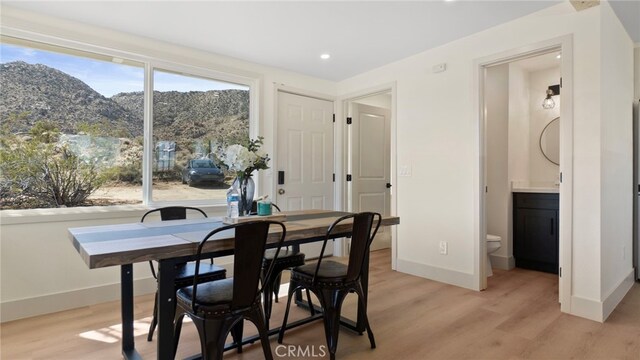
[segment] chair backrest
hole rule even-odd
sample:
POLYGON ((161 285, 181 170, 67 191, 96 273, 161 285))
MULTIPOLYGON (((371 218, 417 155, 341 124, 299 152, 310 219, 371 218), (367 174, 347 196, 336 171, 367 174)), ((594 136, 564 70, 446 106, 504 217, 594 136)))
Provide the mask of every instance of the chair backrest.
MULTIPOLYGON (((257 296, 262 290, 259 285, 263 259, 270 227, 272 225, 279 226, 281 230, 274 259, 279 255, 286 233, 286 228, 283 223, 275 221, 262 221, 258 220, 230 225, 221 227, 210 232, 200 243, 198 247, 193 289, 192 309, 196 306, 195 302, 197 289, 201 253, 206 242, 210 240, 215 234, 231 229, 235 229, 234 250, 234 265, 233 296, 231 306, 232 311, 249 307, 253 304, 257 296)), ((272 273, 275 260, 267 271, 267 278, 272 273)))
MULTIPOLYGON (((206 219, 207 217, 206 213, 202 210, 194 207, 172 206, 160 208, 153 209, 146 212, 141 219, 140 222, 144 222, 145 219, 148 215, 156 212, 160 212, 161 217, 161 221, 176 220, 181 220, 187 218, 187 210, 192 210, 201 213, 206 219)), ((152 261, 150 259, 149 263, 151 272, 153 277, 157 279, 156 271, 152 261)))
POLYGON ((187 210, 192 210, 198 212, 207 218, 206 213, 202 210, 198 208, 193 207, 175 206, 169 206, 171 207, 166 207, 155 209, 150 210, 145 213, 141 219, 141 222, 144 222, 145 218, 150 214, 156 212, 160 212, 161 219, 162 221, 173 220, 177 220, 186 219, 187 215, 187 210))
POLYGON ((380 226, 382 217, 379 213, 367 212, 361 212, 344 216, 339 218, 328 228, 314 275, 313 281, 314 283, 317 276, 327 243, 334 233, 334 229, 341 223, 349 219, 353 219, 348 267, 346 281, 354 281, 359 279, 372 242, 380 226))

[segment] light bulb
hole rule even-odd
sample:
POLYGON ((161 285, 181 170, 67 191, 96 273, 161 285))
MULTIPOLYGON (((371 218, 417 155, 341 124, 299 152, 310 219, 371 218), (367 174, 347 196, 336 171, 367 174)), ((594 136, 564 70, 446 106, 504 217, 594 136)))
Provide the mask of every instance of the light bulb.
POLYGON ((552 100, 553 91, 550 89, 548 89, 546 98, 543 100, 542 107, 545 109, 551 109, 555 107, 555 103, 553 99, 552 100))

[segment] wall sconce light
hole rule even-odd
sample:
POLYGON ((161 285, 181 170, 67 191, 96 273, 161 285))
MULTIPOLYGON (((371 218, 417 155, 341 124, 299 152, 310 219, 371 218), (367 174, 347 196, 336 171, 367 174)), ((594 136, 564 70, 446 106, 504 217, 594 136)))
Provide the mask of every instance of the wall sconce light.
POLYGON ((555 106, 555 102, 552 98, 552 96, 559 95, 560 93, 560 85, 551 85, 553 86, 549 86, 546 92, 546 97, 543 101, 542 106, 545 109, 553 109, 555 106))

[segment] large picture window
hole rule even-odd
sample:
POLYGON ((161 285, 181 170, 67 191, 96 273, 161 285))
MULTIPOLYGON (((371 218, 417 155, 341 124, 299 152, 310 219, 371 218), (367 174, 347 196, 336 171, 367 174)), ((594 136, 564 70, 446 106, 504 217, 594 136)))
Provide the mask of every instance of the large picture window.
POLYGON ((233 175, 218 167, 214 149, 234 143, 247 143, 249 138, 251 93, 249 84, 233 83, 234 76, 223 76, 227 81, 215 80, 216 76, 188 75, 184 70, 156 69, 144 60, 129 59, 2 36, 0 48, 0 210, 153 203, 222 203, 233 175), (145 89, 145 77, 152 78, 153 89, 145 89), (147 172, 143 167, 143 156, 149 156, 147 172), (153 98, 152 107, 145 107, 145 100, 153 98), (152 124, 145 134, 145 119, 152 124))
POLYGON ((153 74, 154 78, 153 107, 153 177, 152 198, 154 202, 188 200, 225 199, 227 190, 232 180, 232 175, 223 168, 218 167, 218 160, 214 154, 217 147, 235 143, 245 144, 249 139, 249 128, 250 94, 248 86, 170 72, 165 70, 155 70, 153 74))
POLYGON ((89 53, 3 37, 0 46, 0 117, 2 124, 0 137, 0 205, 2 209, 20 209, 128 204, 141 203, 143 118, 142 99, 132 98, 131 94, 142 93, 144 86, 144 64, 89 53))

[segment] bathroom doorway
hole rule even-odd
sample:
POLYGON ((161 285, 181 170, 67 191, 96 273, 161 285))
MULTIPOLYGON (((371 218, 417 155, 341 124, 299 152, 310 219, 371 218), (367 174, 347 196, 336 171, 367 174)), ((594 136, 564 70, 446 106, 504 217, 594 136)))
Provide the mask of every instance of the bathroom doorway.
POLYGON ((478 258, 479 289, 486 289, 492 268, 505 272, 516 267, 558 273, 559 300, 563 311, 569 312, 571 272, 570 256, 571 234, 571 154, 572 150, 571 67, 570 37, 489 57, 478 61, 480 162, 479 171, 478 258))

